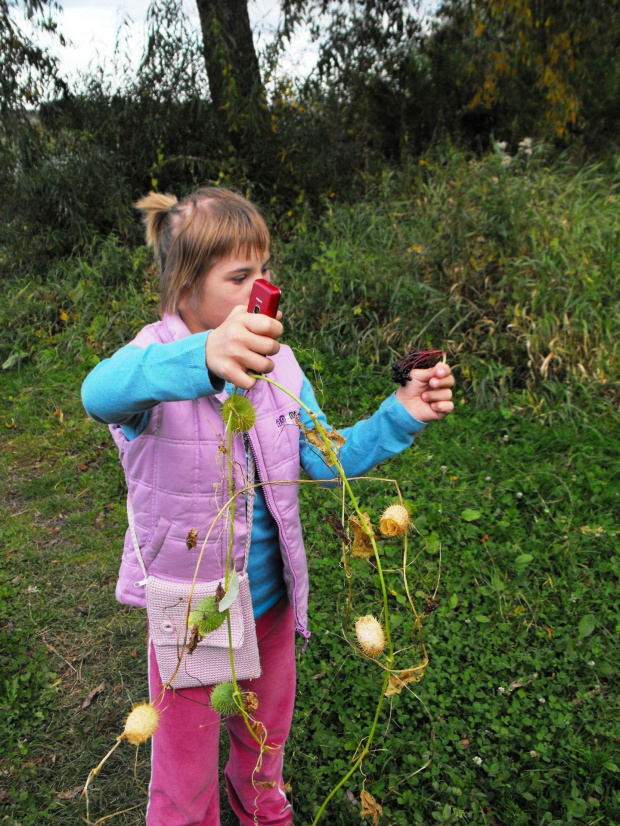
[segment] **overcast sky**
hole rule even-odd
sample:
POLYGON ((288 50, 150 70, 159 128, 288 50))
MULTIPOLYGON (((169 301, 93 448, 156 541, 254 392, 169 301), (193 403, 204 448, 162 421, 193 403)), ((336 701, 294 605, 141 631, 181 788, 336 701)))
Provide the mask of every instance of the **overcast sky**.
MULTIPOLYGON (((137 60, 140 56, 144 40, 146 13, 151 0, 68 0, 61 0, 62 11, 57 17, 60 32, 73 44, 63 49, 59 47, 54 49, 60 58, 62 73, 67 77, 73 77, 78 70, 85 70, 92 59, 100 63, 102 59, 109 60, 112 56, 118 28, 122 22, 126 21, 130 41, 137 60)), ((278 24, 280 12, 278 0, 250 0, 248 7, 256 44, 259 49, 272 35, 278 24)), ((306 36, 301 32, 290 50, 289 62, 282 67, 289 71, 298 70, 301 74, 309 70, 314 63, 315 47, 309 44, 306 36)), ((198 28, 199 23, 195 0, 183 0, 183 8, 198 28)))

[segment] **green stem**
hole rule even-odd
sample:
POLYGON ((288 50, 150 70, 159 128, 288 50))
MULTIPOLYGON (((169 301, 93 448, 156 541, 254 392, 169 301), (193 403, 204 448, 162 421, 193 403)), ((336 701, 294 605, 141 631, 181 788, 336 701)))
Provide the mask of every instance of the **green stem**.
POLYGON ((255 378, 263 380, 275 386, 288 395, 306 411, 312 420, 327 449, 333 463, 349 496, 351 502, 372 544, 381 586, 384 606, 385 628, 388 645, 388 652, 387 663, 389 669, 393 666, 394 654, 389 621, 389 610, 386 586, 378 550, 372 531, 366 528, 366 522, 343 468, 332 446, 327 432, 315 413, 293 393, 274 380, 260 374, 248 374, 255 378))
POLYGON ((348 772, 331 791, 323 802, 311 826, 316 826, 330 800, 354 773, 361 764, 364 759, 369 752, 376 729, 380 712, 382 707, 385 693, 389 680, 389 672, 386 672, 384 678, 380 696, 371 728, 364 749, 348 772))
MULTIPOLYGON (((232 430, 230 426, 232 411, 226 424, 227 436, 226 456, 230 505, 229 515, 230 519, 230 534, 225 573, 225 591, 228 591, 234 536, 234 522, 236 511, 236 499, 234 487, 232 453, 232 430)), ((260 738, 252 728, 249 718, 243 704, 242 694, 236 678, 234 660, 234 653, 232 643, 232 631, 230 609, 226 609, 226 613, 228 636, 228 641, 232 681, 234 688, 233 697, 249 731, 257 742, 261 744, 260 738)), ((233 387, 232 397, 237 393, 237 387, 233 387)))
POLYGON ((386 658, 387 669, 385 673, 375 715, 363 750, 350 770, 331 791, 322 804, 311 826, 316 826, 330 800, 359 767, 370 749, 376 729, 385 694, 389 681, 390 671, 394 662, 394 650, 390 632, 389 611, 386 586, 377 545, 372 531, 367 524, 342 466, 330 442, 328 433, 318 419, 317 415, 294 394, 274 380, 258 374, 250 374, 275 386, 290 397, 307 412, 314 424, 342 481, 344 487, 357 514, 372 544, 383 597, 385 629, 388 646, 388 654, 386 658))
MULTIPOLYGON (((230 569, 234 538, 234 521, 236 510, 236 501, 234 496, 233 464, 231 459, 232 443, 232 430, 230 426, 232 415, 232 409, 226 424, 227 434, 227 442, 226 451, 228 479, 229 496, 231 500, 229 515, 230 521, 230 534, 225 573, 225 589, 227 592, 229 583, 230 569)), ((237 388, 234 386, 232 396, 236 394, 237 388)), ((230 621, 229 623, 229 634, 230 632, 230 621)))

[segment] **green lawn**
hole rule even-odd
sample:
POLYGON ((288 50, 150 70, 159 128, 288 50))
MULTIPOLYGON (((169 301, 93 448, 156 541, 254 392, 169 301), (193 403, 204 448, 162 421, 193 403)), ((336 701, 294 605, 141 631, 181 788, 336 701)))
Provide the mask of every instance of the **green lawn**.
MULTIPOLYGON (((436 592, 438 606, 422 622, 430 663, 421 682, 384 704, 372 750, 363 767, 330 802, 323 823, 360 823, 360 791, 365 787, 383 808, 380 824, 470 823, 509 826, 574 823, 620 825, 618 672, 620 484, 617 470, 620 457, 617 419, 586 410, 571 420, 558 411, 537 421, 515 395, 497 410, 478 410, 461 394, 453 417, 427 428, 413 448, 377 470, 377 476, 398 481, 416 524, 409 537, 409 579, 419 612, 436 592)), ((111 747, 132 704, 146 699, 144 614, 115 603, 114 587, 125 527, 124 480, 108 430, 87 420, 78 399, 85 367, 50 364, 2 373, 0 389, 0 548, 0 818, 9 825, 80 824, 79 793, 90 771, 111 747)), ((340 544, 325 518, 341 509, 338 492, 302 486, 305 534, 312 579, 310 647, 299 661, 299 686, 295 722, 284 768, 300 824, 310 824, 324 797, 345 773, 372 720, 383 673, 356 655, 343 636, 347 591, 340 544)), ((388 378, 355 362, 324 357, 324 369, 313 377, 332 423, 339 427, 370 411, 391 388, 388 378)), ((123 743, 94 782, 90 805, 93 819, 139 805, 111 822, 142 823, 149 748, 136 751, 123 743)), ((353 564, 354 614, 380 610, 376 576, 368 562, 353 564)), ((355 482, 355 493, 374 521, 396 492, 389 482, 355 482)), ((395 635, 405 641, 412 625, 398 576, 387 573, 395 635)), ((400 545, 385 542, 382 553, 388 571, 400 562, 400 545)), ((402 668, 415 664, 420 646, 401 654, 402 668)))

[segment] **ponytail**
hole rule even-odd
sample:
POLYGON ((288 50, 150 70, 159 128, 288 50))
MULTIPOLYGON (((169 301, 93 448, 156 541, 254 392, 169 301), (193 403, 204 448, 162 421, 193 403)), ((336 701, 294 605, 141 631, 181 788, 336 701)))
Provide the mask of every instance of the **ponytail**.
POLYGON ((142 220, 145 227, 147 244, 153 247, 156 256, 159 257, 164 227, 172 209, 177 203, 177 199, 174 195, 151 192, 133 205, 142 212, 142 220))

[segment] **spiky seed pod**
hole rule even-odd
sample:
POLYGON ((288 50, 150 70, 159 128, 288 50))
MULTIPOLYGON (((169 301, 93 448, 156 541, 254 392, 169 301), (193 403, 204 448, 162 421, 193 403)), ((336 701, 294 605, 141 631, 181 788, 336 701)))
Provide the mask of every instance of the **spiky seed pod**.
POLYGON ((210 595, 201 600, 198 604, 195 610, 190 612, 188 620, 188 627, 192 628, 198 626, 198 633, 203 637, 216 630, 222 625, 226 618, 226 614, 218 611, 216 596, 210 595))
POLYGON ((124 731, 122 737, 126 739, 133 745, 138 745, 144 742, 153 735, 158 726, 159 718, 159 712, 149 703, 143 703, 136 706, 130 713, 126 721, 124 731))
POLYGON ((246 396, 236 393, 226 399, 222 406, 222 413, 223 421, 230 430, 235 433, 241 433, 246 432, 252 428, 256 419, 256 412, 251 402, 246 396))
POLYGON ((226 619, 226 614, 216 611, 210 615, 206 615, 198 622, 198 630, 200 635, 204 637, 221 627, 226 619))
POLYGON ((370 657, 376 658, 383 652, 386 643, 384 631, 381 625, 376 618, 371 615, 366 615, 358 619, 355 625, 356 635, 360 646, 364 652, 370 657))
POLYGON ((234 685, 230 682, 225 682, 219 684, 214 687, 211 693, 210 702, 211 706, 215 711, 224 716, 229 716, 237 713, 238 709, 237 705, 234 699, 234 685))
POLYGON ((379 525, 381 533, 387 537, 393 537, 404 534, 408 529, 410 522, 409 512, 405 506, 399 504, 395 504, 388 507, 381 516, 379 525))

